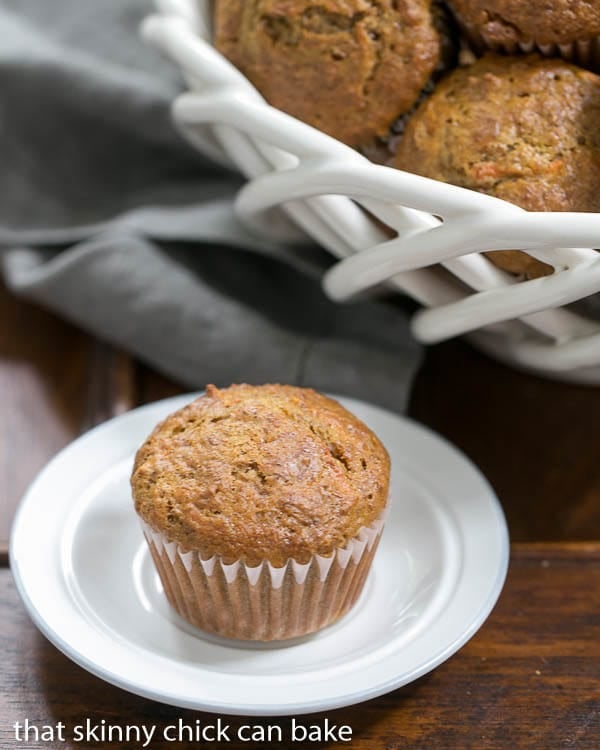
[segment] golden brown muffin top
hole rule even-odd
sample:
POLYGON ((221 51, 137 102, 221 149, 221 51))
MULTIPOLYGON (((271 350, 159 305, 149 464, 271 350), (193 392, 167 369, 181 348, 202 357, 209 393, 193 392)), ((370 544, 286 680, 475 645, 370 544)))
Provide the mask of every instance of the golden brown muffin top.
POLYGON ((309 389, 280 385, 251 386, 243 383, 221 390, 210 384, 205 394, 158 425, 137 453, 131 481, 136 510, 144 521, 186 550, 199 549, 204 559, 218 554, 228 563, 240 558, 254 566, 264 559, 280 567, 289 557, 305 563, 314 553, 328 555, 357 535, 361 527, 371 524, 382 512, 387 500, 390 468, 387 451, 370 429, 335 401, 309 389))
POLYGON ((450 0, 449 4, 456 14, 467 34, 472 38, 480 38, 486 46, 509 46, 534 40, 539 44, 564 44, 579 40, 588 40, 600 34, 600 3, 595 0, 546 0, 542 3, 519 0, 450 0))
MULTIPOLYGON (((443 80, 432 95, 416 112, 408 123, 394 160, 394 167, 492 195, 533 211, 600 211, 600 77, 561 60, 545 59, 535 55, 514 58, 489 55, 470 66, 456 70, 443 80)), ((539 261, 531 260, 529 267, 519 269, 527 275, 538 275, 545 272, 539 261)), ((516 258, 505 254, 507 260, 516 258)))
POLYGON ((215 15, 215 45, 236 67, 242 71, 271 104, 352 146, 369 144, 375 136, 385 136, 393 122, 412 106, 439 62, 442 41, 433 16, 431 0, 241 0, 217 0, 215 15))

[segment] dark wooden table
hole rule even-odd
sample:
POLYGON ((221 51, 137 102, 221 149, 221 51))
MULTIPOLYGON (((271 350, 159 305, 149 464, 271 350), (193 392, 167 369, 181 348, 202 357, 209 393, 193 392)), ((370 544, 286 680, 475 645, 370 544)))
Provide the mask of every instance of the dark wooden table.
MULTIPOLYGON (((483 469, 502 500, 513 540, 509 577, 497 607, 479 632, 461 651, 429 675, 393 693, 358 706, 297 719, 305 725, 346 724, 353 728, 352 743, 296 743, 292 746, 373 748, 389 750, 470 750, 600 748, 600 442, 596 433, 600 420, 600 389, 557 384, 513 371, 483 357, 458 341, 430 349, 416 383, 410 407, 411 415, 449 437, 483 469)), ((28 719, 39 727, 65 723, 66 733, 87 718, 120 726, 154 724, 160 728, 177 721, 214 723, 218 717, 181 710, 130 695, 97 679, 69 661, 37 632, 18 599, 7 563, 6 548, 12 515, 24 488, 49 457, 87 428, 136 405, 180 392, 178 387, 131 359, 34 307, 16 301, 0 286, 0 732, 0 750, 16 748, 138 748, 137 743, 16 740, 13 725, 28 719)), ((152 743, 151 748, 194 747, 291 747, 292 743, 233 742, 225 743, 152 743)), ((279 726, 288 737, 291 718, 251 720, 254 724, 279 726)), ((223 717, 232 734, 247 720, 223 717)))

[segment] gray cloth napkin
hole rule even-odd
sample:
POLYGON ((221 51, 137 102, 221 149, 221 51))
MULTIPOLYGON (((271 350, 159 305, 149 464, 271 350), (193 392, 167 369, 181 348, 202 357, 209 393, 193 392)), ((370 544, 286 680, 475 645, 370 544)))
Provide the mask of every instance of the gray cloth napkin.
POLYGON ((151 0, 0 0, 0 257, 5 283, 17 294, 34 300, 128 351, 191 388, 234 382, 289 382, 359 397, 399 410, 403 409, 421 351, 409 334, 405 312, 398 306, 374 300, 341 306, 326 300, 319 279, 332 259, 309 242, 289 247, 250 233, 233 216, 233 199, 242 179, 192 150, 175 132, 169 119, 169 105, 183 86, 177 70, 138 37, 139 23, 152 9, 151 0))

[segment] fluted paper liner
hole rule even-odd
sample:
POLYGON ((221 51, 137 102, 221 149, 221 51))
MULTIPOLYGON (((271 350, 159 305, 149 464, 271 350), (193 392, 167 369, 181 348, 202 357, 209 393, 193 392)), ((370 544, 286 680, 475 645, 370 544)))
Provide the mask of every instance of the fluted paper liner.
POLYGON ((481 52, 485 50, 512 55, 522 52, 528 54, 537 52, 546 57, 560 57, 566 60, 600 72, 600 37, 594 37, 590 39, 578 40, 563 44, 552 43, 548 44, 542 44, 533 39, 522 42, 487 44, 481 36, 475 33, 471 33, 470 38, 475 47, 481 52))
POLYGON ((383 529, 384 519, 384 514, 374 522, 361 530, 344 548, 339 548, 329 557, 315 555, 304 565, 290 558, 283 567, 275 567, 267 560, 253 567, 239 561, 227 565, 217 555, 204 560, 199 551, 184 551, 177 545, 142 521, 142 528, 169 603, 180 616, 200 629, 226 637, 244 640, 268 641, 289 639, 314 632, 336 621, 348 612, 356 602, 362 590, 383 529))

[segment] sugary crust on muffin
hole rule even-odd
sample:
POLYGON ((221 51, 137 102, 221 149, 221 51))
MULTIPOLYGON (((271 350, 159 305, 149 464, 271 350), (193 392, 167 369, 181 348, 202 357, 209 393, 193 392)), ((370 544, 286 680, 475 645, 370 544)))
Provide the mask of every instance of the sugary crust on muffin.
POLYGON ((494 48, 498 46, 509 47, 515 44, 527 43, 532 40, 539 44, 566 44, 580 40, 589 40, 600 34, 600 2, 587 0, 548 0, 544 3, 528 2, 521 0, 450 0, 450 4, 466 33, 470 38, 481 42, 488 47, 494 48))
POLYGON ((386 136, 393 122, 413 105, 440 60, 441 39, 432 10, 432 0, 260 0, 217 0, 215 14, 215 43, 217 48, 252 81, 269 103, 352 146, 367 145, 375 136, 386 136))
POLYGON ((387 500, 390 467, 388 454, 378 438, 359 420, 333 400, 309 389, 278 385, 251 386, 244 384, 221 390, 209 385, 205 394, 158 425, 137 453, 131 481, 136 510, 145 522, 185 549, 199 550, 204 558, 219 554, 227 563, 241 558, 252 566, 264 559, 281 566, 289 557, 305 563, 314 554, 329 555, 380 516, 387 500))
MULTIPOLYGON (((536 55, 511 58, 489 55, 466 68, 457 69, 442 81, 432 95, 417 111, 408 124, 394 161, 396 167, 425 176, 489 194, 534 211, 600 211, 600 77, 561 60, 544 59, 536 55)), ((553 269, 521 253, 509 252, 490 257, 505 269, 531 276, 545 275, 553 269)))

